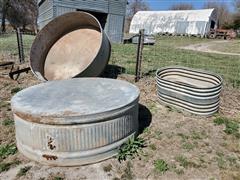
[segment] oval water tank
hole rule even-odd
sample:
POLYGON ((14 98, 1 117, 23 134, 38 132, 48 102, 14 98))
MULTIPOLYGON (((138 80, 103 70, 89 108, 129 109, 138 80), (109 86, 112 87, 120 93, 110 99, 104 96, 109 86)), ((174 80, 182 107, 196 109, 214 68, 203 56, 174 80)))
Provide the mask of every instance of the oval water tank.
POLYGON ((30 159, 46 164, 61 166, 72 166, 92 163, 106 159, 116 154, 119 147, 131 137, 135 136, 138 131, 138 109, 139 91, 137 87, 125 81, 99 78, 81 78, 75 79, 56 81, 51 81, 30 87, 19 92, 12 98, 11 103, 15 122, 17 146, 20 152, 30 159))
POLYGON ((210 72, 183 67, 177 66, 168 67, 162 68, 157 70, 156 74, 157 78, 157 86, 158 96, 161 103, 173 106, 178 108, 183 109, 191 113, 199 115, 209 116, 215 113, 219 110, 220 99, 220 95, 222 87, 222 78, 218 75, 210 72))
POLYGON ((70 12, 56 18, 46 25, 37 35, 32 46, 30 56, 30 66, 34 74, 39 79, 44 81, 49 80, 59 80, 68 79, 74 77, 95 77, 100 75, 109 61, 111 50, 111 46, 108 38, 97 19, 91 14, 84 12, 70 12))

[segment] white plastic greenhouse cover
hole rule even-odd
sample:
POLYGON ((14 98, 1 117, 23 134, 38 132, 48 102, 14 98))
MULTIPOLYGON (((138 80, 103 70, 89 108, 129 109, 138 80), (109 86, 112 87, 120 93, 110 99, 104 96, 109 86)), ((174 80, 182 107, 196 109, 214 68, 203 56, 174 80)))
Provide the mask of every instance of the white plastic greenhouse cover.
POLYGON ((132 20, 129 33, 135 34, 139 32, 140 29, 145 29, 145 34, 167 33, 178 34, 204 35, 208 33, 211 27, 216 28, 217 17, 215 9, 203 9, 201 10, 186 10, 164 11, 140 11, 135 14, 132 20))

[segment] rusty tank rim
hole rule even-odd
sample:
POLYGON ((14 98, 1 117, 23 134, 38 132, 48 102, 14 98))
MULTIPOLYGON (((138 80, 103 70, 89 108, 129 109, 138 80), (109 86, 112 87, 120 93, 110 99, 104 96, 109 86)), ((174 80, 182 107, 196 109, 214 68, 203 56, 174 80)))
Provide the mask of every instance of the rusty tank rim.
POLYGON ((53 80, 51 79, 47 79, 44 75, 44 67, 39 67, 44 65, 49 52, 55 43, 67 34, 84 27, 88 28, 88 25, 82 26, 84 25, 78 25, 78 21, 76 20, 71 24, 72 28, 65 27, 65 25, 62 21, 64 19, 71 19, 76 18, 74 19, 84 18, 80 16, 87 16, 91 18, 92 23, 97 24, 97 28, 94 30, 99 31, 100 35, 100 46, 93 60, 86 65, 86 68, 77 74, 73 75, 72 78, 77 77, 95 77, 100 75, 104 69, 108 62, 110 57, 111 51, 111 45, 109 39, 107 35, 102 28, 100 23, 95 16, 89 13, 81 11, 76 12, 69 12, 57 17, 51 21, 46 25, 44 27, 37 35, 32 45, 30 53, 30 67, 32 72, 39 80, 44 81, 53 80), (91 67, 93 63, 99 55, 100 51, 107 53, 103 59, 102 67, 96 67, 100 69, 95 69, 95 72, 87 72, 94 67, 91 67), (35 65, 33 64, 38 61, 45 62, 41 65, 35 65), (41 54, 37 55, 36 51, 39 51, 40 48, 45 50, 41 50, 41 54), (60 27, 64 27, 67 31, 61 30, 60 32, 60 27), (55 37, 53 39, 49 38, 52 33, 55 37), (107 48, 109 52, 105 52, 107 48), (47 43, 40 43, 45 41, 47 43), (41 69, 41 72, 38 70, 41 69))
MULTIPOLYGON (((27 88, 19 92, 13 96, 11 101, 12 109, 13 113, 20 118, 32 122, 46 124, 58 124, 62 125, 73 124, 83 124, 87 123, 104 121, 111 117, 117 117, 130 109, 135 106, 139 99, 140 92, 138 88, 134 85, 125 81, 102 78, 75 78, 68 80, 54 81, 50 81, 27 88), (69 102, 70 104, 77 100, 82 101, 82 108, 85 108, 84 101, 76 96, 86 97, 90 95, 86 91, 82 90, 87 87, 85 86, 89 83, 92 88, 94 85, 103 90, 104 88, 104 92, 99 93, 95 93, 94 97, 100 99, 96 96, 104 95, 105 97, 113 96, 113 91, 117 94, 115 98, 121 97, 120 105, 115 105, 108 100, 112 105, 104 109, 104 101, 97 100, 103 107, 96 110, 96 106, 94 113, 92 110, 86 113, 80 108, 73 107, 73 109, 65 107, 62 109, 56 109, 57 107, 51 111, 51 105, 48 106, 39 111, 34 112, 33 110, 39 108, 49 101, 51 97, 51 104, 54 100, 56 104, 57 104, 60 97, 58 93, 50 90, 54 90, 56 88, 62 87, 63 83, 69 85, 68 89, 62 88, 60 94, 68 93, 73 95, 73 97, 67 99, 62 102, 69 102), (75 83, 78 87, 78 91, 70 86, 75 83), (23 102, 26 100, 26 96, 29 97, 31 96, 31 100, 27 103, 23 102), (110 93, 109 96, 104 93, 110 93), (102 84, 98 85, 100 81, 102 84), (111 87, 113 90, 109 91, 111 87)), ((93 89, 88 91, 94 91, 93 89)))

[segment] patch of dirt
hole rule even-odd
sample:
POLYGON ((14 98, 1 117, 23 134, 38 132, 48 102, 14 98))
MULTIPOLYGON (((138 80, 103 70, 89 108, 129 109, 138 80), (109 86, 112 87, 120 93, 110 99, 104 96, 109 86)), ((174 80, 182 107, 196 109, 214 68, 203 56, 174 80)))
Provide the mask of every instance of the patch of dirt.
POLYGON ((213 50, 215 45, 218 44, 220 44, 224 46, 224 44, 228 42, 229 41, 223 40, 225 41, 213 41, 205 43, 202 43, 190 45, 184 47, 180 47, 180 49, 192 50, 197 51, 211 53, 213 53, 225 55, 229 55, 240 56, 240 54, 236 53, 230 53, 224 52, 213 50))
MULTIPOLYGON (((16 179, 17 174, 20 169, 26 166, 31 166, 30 170, 25 173, 27 174, 18 179, 40 180, 46 179, 56 179, 57 177, 69 180, 84 179, 184 179, 208 179, 212 178, 217 179, 236 179, 240 177, 240 140, 223 132, 225 126, 216 126, 213 122, 214 116, 209 118, 197 116, 172 108, 161 105, 157 100, 155 79, 151 77, 141 79, 138 83, 134 83, 134 77, 129 75, 120 75, 118 79, 126 80, 138 86, 141 91, 140 104, 147 107, 151 114, 150 118, 151 122, 149 127, 140 136, 144 138, 147 146, 143 150, 137 158, 120 163, 114 157, 105 161, 91 165, 75 167, 53 167, 45 166, 29 160, 19 153, 9 156, 1 162, 7 163, 16 160, 22 162, 18 165, 14 165, 7 171, 0 173, 0 179, 16 179), (154 162, 159 159, 163 159, 168 164, 169 170, 164 173, 157 172, 154 166, 154 162), (105 167, 110 167, 107 171, 105 167)), ((15 142, 15 136, 14 125, 4 126, 3 121, 8 118, 13 119, 9 102, 14 93, 10 91, 15 88, 25 88, 39 83, 34 76, 30 73, 21 75, 18 81, 14 81, 5 76, 0 76, 0 97, 1 101, 0 122, 0 141, 1 145, 7 144, 15 142)), ((225 87, 222 93, 220 110, 219 115, 240 120, 240 90, 225 87)), ((140 117, 141 121, 146 121, 145 116, 140 117)))

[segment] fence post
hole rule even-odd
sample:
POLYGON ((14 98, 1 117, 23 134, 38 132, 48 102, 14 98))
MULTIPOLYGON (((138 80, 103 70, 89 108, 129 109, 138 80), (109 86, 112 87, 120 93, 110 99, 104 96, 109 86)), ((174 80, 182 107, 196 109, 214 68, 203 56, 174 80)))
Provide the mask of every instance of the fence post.
POLYGON ((17 41, 18 45, 19 59, 20 63, 24 63, 25 59, 24 61, 24 52, 23 45, 22 34, 19 28, 16 29, 17 41))
POLYGON ((141 29, 139 32, 138 46, 137 51, 136 67, 135 80, 135 82, 138 82, 141 77, 142 73, 141 75, 141 68, 142 58, 142 54, 144 43, 144 29, 141 29))

